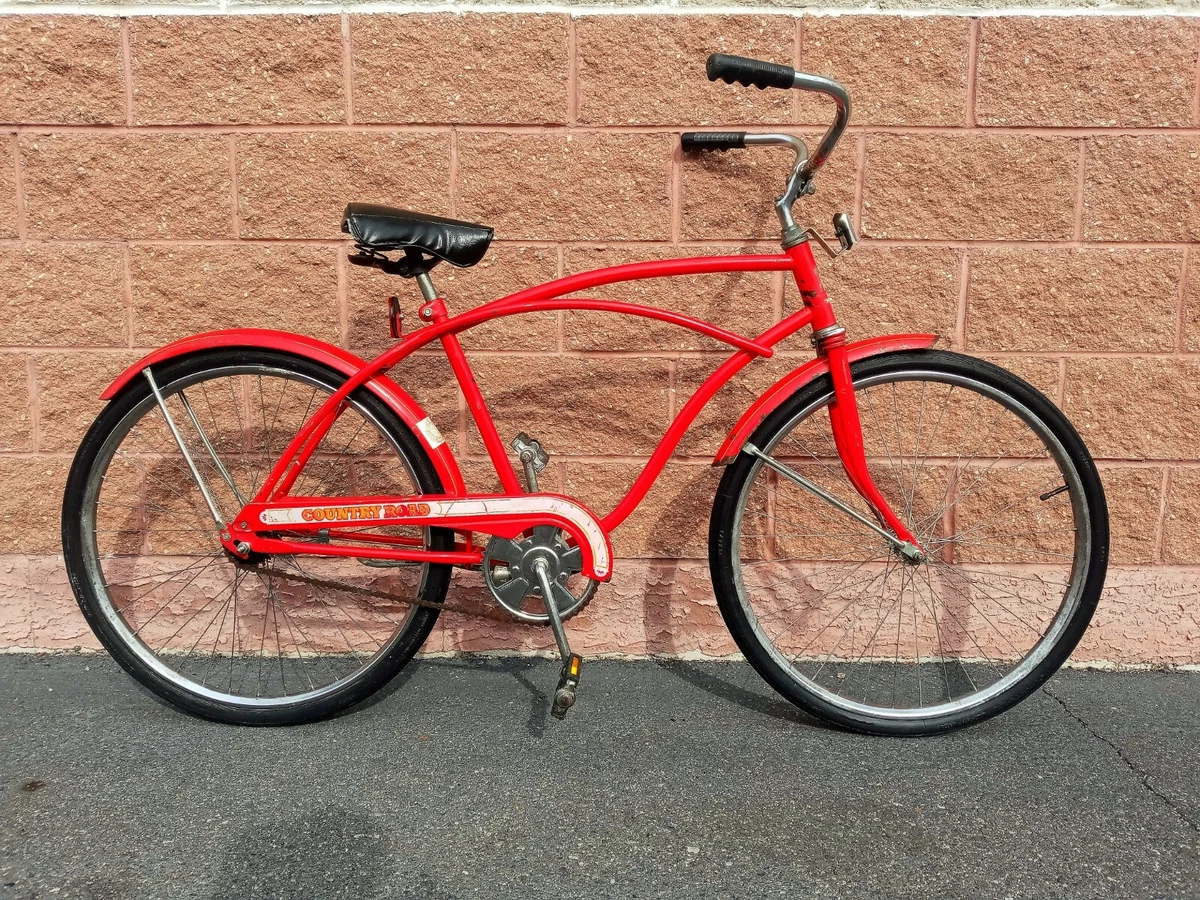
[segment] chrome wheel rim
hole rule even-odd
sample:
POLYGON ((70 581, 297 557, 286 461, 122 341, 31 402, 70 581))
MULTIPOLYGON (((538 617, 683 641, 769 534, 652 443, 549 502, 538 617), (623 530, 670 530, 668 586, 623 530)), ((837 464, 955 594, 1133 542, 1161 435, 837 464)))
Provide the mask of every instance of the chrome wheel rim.
MULTIPOLYGON (((154 397, 149 395, 125 414, 103 443, 86 481, 81 530, 86 575, 105 620, 125 648, 154 673, 177 688, 207 700, 250 708, 270 708, 314 702, 341 690, 376 668, 405 634, 418 608, 397 598, 404 612, 389 620, 373 631, 370 620, 353 632, 352 616, 346 616, 346 598, 354 594, 350 589, 387 578, 352 561, 336 563, 345 589, 328 588, 338 598, 337 607, 316 597, 316 588, 299 594, 289 586, 288 574, 321 575, 325 557, 276 557, 253 569, 234 565, 219 545, 217 529, 192 481, 192 497, 170 484, 151 501, 149 470, 153 452, 122 454, 122 448, 133 431, 154 417, 163 422, 154 397), (158 554, 168 567, 138 576, 135 554, 104 553, 101 546, 108 529, 105 491, 116 460, 133 460, 125 469, 141 472, 143 499, 139 510, 120 513, 140 526, 140 548, 161 540, 171 545, 170 531, 189 533, 180 539, 183 550, 211 540, 209 553, 158 554), (156 650, 144 630, 166 619, 168 629, 185 614, 169 615, 197 592, 196 611, 156 650), (301 595, 311 612, 329 619, 318 637, 310 614, 307 628, 288 604, 301 595), (153 602, 157 610, 140 623, 130 620, 133 606, 153 602), (147 529, 146 521, 169 520, 174 515, 183 520, 181 528, 147 529), (111 577, 115 562, 132 567, 132 577, 119 581, 111 577), (244 685, 251 669, 258 673, 255 694, 233 690, 244 685), (226 690, 215 686, 218 662, 229 667, 226 690), (191 661, 204 666, 203 679, 182 670, 191 661), (338 631, 345 637, 345 649, 339 652, 328 636, 338 631), (204 601, 203 591, 214 592, 223 573, 227 587, 204 601), (159 606, 155 591, 167 592, 179 589, 159 606), (249 628, 258 619, 257 606, 262 608, 260 629, 249 628), (170 568, 172 557, 182 557, 179 567, 170 568), (115 598, 114 588, 127 595, 115 598), (274 692, 262 688, 278 684, 274 692)), ((282 414, 283 406, 306 417, 337 386, 298 372, 264 364, 215 366, 159 385, 176 420, 187 421, 178 400, 180 393, 217 382, 256 381, 261 397, 265 378, 281 382, 277 400, 268 396, 263 404, 261 459, 245 459, 245 467, 228 466, 245 499, 249 498, 294 430, 282 414)), ((346 408, 358 417, 350 443, 374 436, 389 460, 385 479, 407 480, 407 493, 417 492, 414 469, 383 423, 368 407, 352 399, 346 408)), ((242 440, 257 427, 239 411, 237 392, 230 388, 231 398, 206 396, 193 402, 201 422, 208 415, 219 446, 228 446, 242 429, 242 440), (224 435, 218 408, 237 424, 224 435)), ((325 464, 297 481, 295 495, 322 495, 339 486, 337 472, 346 459, 319 451, 313 462, 325 464)), ((405 575, 414 597, 423 593, 429 567, 421 565, 405 575)), ((194 459, 204 460, 203 445, 192 432, 188 440, 194 459)), ((227 490, 222 512, 231 516, 238 504, 227 490)), ((206 481, 223 489, 214 465, 207 466, 206 481)), ((117 541, 134 540, 127 522, 117 541)), ((178 475, 179 459, 159 470, 178 475)), ((428 547, 428 530, 420 533, 428 547)), ((161 459, 172 458, 168 448, 161 459)), ((377 454, 361 454, 373 461, 377 454)))
MULTIPOLYGON (((891 583, 899 585, 899 602, 893 601, 884 614, 864 621, 864 631, 873 641, 872 626, 878 633, 898 605, 897 619, 904 623, 904 591, 909 590, 915 644, 919 645, 919 634, 932 620, 941 652, 922 657, 919 647, 914 655, 918 701, 923 701, 922 666, 941 667, 948 685, 953 679, 948 670, 955 665, 963 672, 971 689, 956 697, 947 686, 943 701, 931 703, 919 702, 913 705, 882 705, 865 695, 862 700, 849 695, 846 682, 839 683, 835 678, 857 678, 865 669, 866 693, 871 692, 871 667, 875 667, 882 678, 891 671, 893 699, 896 693, 895 681, 905 666, 912 668, 912 661, 900 647, 886 658, 863 651, 852 661, 861 667, 846 674, 847 662, 838 662, 836 644, 830 652, 791 655, 780 647, 780 635, 772 632, 770 620, 774 614, 757 607, 752 596, 757 577, 752 570, 765 561, 759 559, 744 565, 742 548, 748 536, 762 544, 762 537, 747 529, 751 494, 764 478, 765 464, 760 460, 753 463, 737 500, 733 530, 733 557, 734 579, 739 604, 757 640, 783 672, 798 687, 826 703, 854 715, 900 721, 956 715, 985 704, 1027 678, 1049 655, 1079 606, 1092 549, 1089 512, 1081 478, 1062 443, 1030 409, 1003 391, 967 376, 942 371, 917 369, 886 373, 855 380, 865 435, 881 425, 879 405, 866 397, 872 388, 901 384, 938 384, 948 391, 972 392, 1011 414, 1035 435, 1045 452, 1045 462, 1054 464, 1066 489, 1050 498, 1068 497, 1074 534, 1070 559, 1054 559, 1063 576, 1061 599, 1036 639, 992 681, 984 686, 977 685, 971 672, 997 666, 980 645, 966 621, 955 622, 956 630, 973 636, 978 659, 969 652, 952 661, 943 641, 943 632, 950 629, 945 617, 939 623, 937 605, 940 592, 955 588, 949 583, 956 578, 965 584, 971 583, 973 573, 980 572, 1006 586, 983 589, 1001 602, 1022 589, 1014 579, 1028 576, 989 572, 989 563, 955 567, 952 554, 949 564, 942 557, 949 545, 963 546, 969 562, 972 543, 982 547, 984 541, 954 541, 951 533, 929 540, 936 527, 944 525, 944 516, 936 516, 934 523, 913 514, 919 476, 915 474, 907 509, 896 510, 920 539, 930 544, 932 560, 914 568, 898 562, 874 562, 887 559, 887 549, 880 541, 881 551, 869 560, 851 560, 843 565, 844 574, 849 573, 843 593, 856 586, 855 579, 868 586, 881 588, 881 596, 891 583), (926 622, 919 624, 921 607, 930 610, 926 622)), ((760 449, 771 455, 787 452, 783 445, 798 426, 817 418, 822 419, 818 427, 829 430, 828 420, 817 415, 833 398, 831 389, 815 398, 778 430, 770 442, 760 449)), ((870 465, 878 486, 888 495, 886 466, 878 458, 870 465)), ((972 471, 959 457, 950 473, 972 471)), ((895 458, 888 454, 888 462, 904 462, 897 443, 895 458)), ((855 627, 847 617, 840 627, 845 634, 855 627)), ((898 479, 896 493, 903 499, 905 483, 898 479)), ((1021 463, 996 470, 1020 472, 1021 463)), ((806 503, 821 505, 822 501, 806 494, 806 503)), ((893 629, 898 643, 902 629, 899 624, 893 629)), ((769 499, 765 513, 755 513, 764 519, 771 509, 769 499)), ((836 617, 822 626, 828 630, 837 621, 836 617)), ((922 458, 918 448, 913 460, 919 463, 922 458)), ((1004 629, 986 621, 997 631, 1004 629)), ((1032 556, 1045 551, 1031 550, 1032 556)))

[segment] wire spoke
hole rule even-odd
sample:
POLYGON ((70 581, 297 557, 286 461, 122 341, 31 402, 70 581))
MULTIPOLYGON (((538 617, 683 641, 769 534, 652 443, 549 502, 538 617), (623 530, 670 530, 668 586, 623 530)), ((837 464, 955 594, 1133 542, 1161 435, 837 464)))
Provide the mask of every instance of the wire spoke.
MULTIPOLYGON (((265 557, 248 564, 228 558, 195 481, 156 403, 134 408, 118 425, 96 464, 90 487, 94 559, 100 573, 93 583, 109 615, 125 621, 131 653, 153 664, 181 689, 210 697, 214 691, 236 704, 271 704, 318 696, 360 673, 413 622, 412 580, 419 600, 425 583, 418 565, 386 579, 404 587, 380 591, 354 583, 376 584, 383 575, 352 558, 311 556, 303 566, 289 556, 265 557), (305 588, 286 580, 290 571, 305 576, 305 588)), ((272 361, 262 364, 241 360, 162 383, 163 398, 189 427, 183 430, 203 479, 230 501, 256 494, 281 445, 337 387, 272 361)), ((318 449, 298 484, 345 496, 362 478, 405 478, 420 491, 414 466, 391 435, 402 423, 383 420, 349 397, 341 406, 327 445, 318 449)))
MULTIPOLYGON (((1075 579, 1076 548, 1083 535, 1072 504, 1038 505, 1041 494, 1066 482, 1067 463, 1050 452, 1050 430, 1035 415, 973 377, 899 372, 856 387, 869 460, 881 460, 878 483, 897 495, 893 507, 927 552, 921 561, 904 560, 870 534, 788 490, 760 466, 747 469, 750 483, 741 489, 734 542, 742 570, 736 583, 744 606, 754 612, 755 634, 777 648, 773 657, 790 660, 790 677, 837 705, 875 710, 882 719, 910 709, 962 709, 1002 690, 1033 663, 1075 579), (762 541, 771 539, 769 558, 759 559, 762 541), (814 626, 797 641, 795 631, 808 621, 814 626), (1001 560, 963 565, 963 557, 1001 560), (775 546, 791 552, 783 559, 774 558, 775 546), (793 591, 798 602, 780 606, 793 591), (789 572, 786 559, 803 561, 789 572)), ((831 484, 862 507, 829 443, 829 417, 816 414, 833 400, 832 391, 763 443, 776 459, 796 458, 799 472, 807 465, 828 491, 831 484)))

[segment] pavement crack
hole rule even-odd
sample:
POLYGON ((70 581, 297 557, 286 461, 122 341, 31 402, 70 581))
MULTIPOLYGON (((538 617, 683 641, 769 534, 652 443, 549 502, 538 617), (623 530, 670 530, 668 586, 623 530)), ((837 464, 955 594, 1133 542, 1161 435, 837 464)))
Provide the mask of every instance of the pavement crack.
POLYGON ((1170 809, 1180 821, 1194 832, 1200 835, 1200 824, 1195 820, 1172 799, 1154 786, 1150 780, 1150 774, 1131 759, 1118 744, 1104 735, 1077 713, 1060 697, 1052 692, 1044 685, 1041 690, 1062 708, 1066 714, 1099 741, 1111 748, 1121 762, 1128 768, 1144 789, 1170 809))

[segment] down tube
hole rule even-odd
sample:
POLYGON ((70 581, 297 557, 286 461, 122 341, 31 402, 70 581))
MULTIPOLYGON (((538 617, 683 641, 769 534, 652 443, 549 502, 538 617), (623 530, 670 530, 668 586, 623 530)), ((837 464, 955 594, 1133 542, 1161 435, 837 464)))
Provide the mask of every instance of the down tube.
MULTIPOLYGON (((704 407, 721 388, 743 368, 758 357, 747 351, 739 351, 727 359, 696 391, 678 413, 642 471, 620 503, 600 523, 606 532, 610 532, 621 524, 640 503, 653 485, 684 434, 704 407)), ((758 338, 759 342, 772 346, 810 323, 812 316, 812 310, 807 307, 778 323, 758 338)))

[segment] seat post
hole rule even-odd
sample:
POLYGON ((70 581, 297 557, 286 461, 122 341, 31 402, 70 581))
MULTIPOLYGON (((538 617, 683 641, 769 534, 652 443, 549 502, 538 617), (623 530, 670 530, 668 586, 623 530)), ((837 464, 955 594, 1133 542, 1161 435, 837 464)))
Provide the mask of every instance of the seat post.
POLYGON ((436 299, 438 295, 435 287, 433 284, 428 272, 422 272, 415 276, 423 298, 427 302, 436 299))

